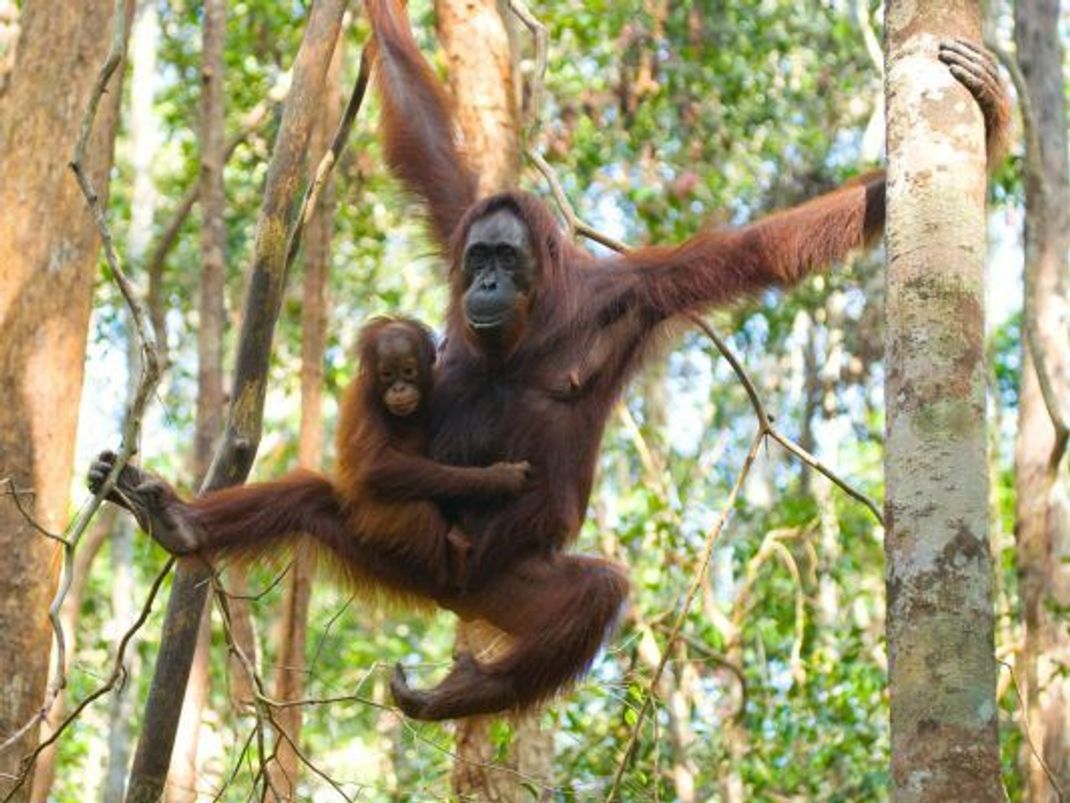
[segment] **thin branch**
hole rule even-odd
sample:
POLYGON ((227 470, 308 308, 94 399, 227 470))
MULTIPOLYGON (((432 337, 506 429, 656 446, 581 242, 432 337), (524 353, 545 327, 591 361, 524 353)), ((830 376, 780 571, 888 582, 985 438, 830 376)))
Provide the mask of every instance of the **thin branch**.
POLYGON ((353 124, 360 109, 365 96, 371 73, 373 58, 371 51, 367 46, 362 52, 357 78, 341 120, 335 133, 330 146, 319 162, 313 179, 307 189, 289 241, 286 260, 286 270, 292 265, 300 248, 304 228, 316 210, 320 195, 329 178, 337 159, 346 146, 353 124))
POLYGON ((27 523, 41 535, 65 545, 69 542, 62 535, 54 533, 44 527, 22 503, 21 496, 35 496, 35 491, 28 489, 18 489, 15 484, 14 478, 8 477, 0 481, 0 485, 6 485, 7 489, 5 493, 11 497, 18 511, 27 523))
POLYGON ((714 343, 720 352, 730 364, 747 393, 754 411, 765 434, 827 478, 847 494, 868 508, 878 522, 883 526, 883 517, 879 506, 868 496, 852 486, 821 461, 784 435, 774 426, 772 417, 767 414, 754 385, 742 365, 728 346, 705 321, 696 315, 685 316, 703 331, 714 343))
POLYGON ((277 587, 293 568, 293 561, 289 561, 283 569, 262 589, 254 593, 244 594, 233 593, 229 591, 220 583, 220 590, 226 595, 227 599, 244 601, 257 602, 261 600, 277 587))
POLYGON ((539 125, 541 115, 542 96, 545 76, 548 64, 548 36, 546 28, 532 13, 526 4, 520 0, 508 0, 510 9, 530 32, 534 38, 535 58, 534 74, 532 75, 528 128, 533 129, 539 125))
POLYGON ((1041 766, 1054 792, 1059 803, 1063 803, 1065 799, 1064 792, 1042 754, 1038 749, 1030 731, 1028 715, 1025 706, 1024 698, 1021 692, 1013 665, 997 657, 997 662, 1008 670, 1019 704, 1024 737, 1029 746, 1031 751, 1041 766))
POLYGON ((605 800, 609 803, 617 799, 624 772, 637 745, 639 732, 644 718, 651 706, 654 694, 670 655, 672 647, 680 633, 691 606, 706 576, 717 540, 734 506, 764 439, 765 432, 759 427, 755 434, 746 457, 733 486, 717 520, 707 535, 703 552, 688 589, 681 603, 676 606, 678 612, 675 618, 658 665, 645 693, 642 705, 637 712, 631 734, 605 800))
MULTIPOLYGON (((153 604, 161 586, 173 567, 175 559, 170 558, 156 576, 138 617, 122 636, 117 647, 110 676, 104 683, 85 697, 32 752, 22 759, 20 771, 13 786, 4 799, 3 803, 14 799, 19 789, 29 778, 35 763, 40 754, 57 741, 64 732, 81 714, 90 704, 111 691, 118 685, 126 684, 127 672, 124 661, 126 649, 134 636, 144 624, 152 610, 153 604)), ((0 753, 17 742, 36 722, 32 721, 6 739, 0 746, 0 753)))

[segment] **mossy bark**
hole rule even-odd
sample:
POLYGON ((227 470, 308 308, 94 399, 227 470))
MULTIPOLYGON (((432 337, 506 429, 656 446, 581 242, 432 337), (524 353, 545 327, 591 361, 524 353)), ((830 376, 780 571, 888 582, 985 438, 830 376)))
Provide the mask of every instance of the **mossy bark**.
POLYGON ((986 521, 987 478, 984 361, 984 293, 986 168, 983 120, 975 101, 936 58, 940 40, 955 37, 980 40, 980 5, 969 0, 892 0, 887 7, 888 222, 887 227, 887 447, 886 555, 892 759, 892 799, 897 801, 1002 800, 995 692, 994 623, 991 596, 991 562, 986 521))

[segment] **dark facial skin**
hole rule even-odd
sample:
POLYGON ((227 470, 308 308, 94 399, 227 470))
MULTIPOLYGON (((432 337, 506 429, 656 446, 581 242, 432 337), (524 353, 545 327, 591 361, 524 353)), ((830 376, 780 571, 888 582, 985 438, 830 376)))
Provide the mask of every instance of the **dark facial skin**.
POLYGON ((536 275, 537 266, 527 227, 518 217, 508 210, 500 210, 473 223, 466 238, 462 267, 464 279, 463 304, 464 317, 469 327, 480 339, 495 340, 510 327, 519 311, 525 309, 536 275))
POLYGON ((391 414, 400 417, 407 417, 419 409, 422 397, 421 388, 425 386, 428 379, 428 366, 421 365, 417 345, 413 342, 411 333, 399 326, 386 329, 376 342, 376 383, 382 395, 383 403, 391 414))

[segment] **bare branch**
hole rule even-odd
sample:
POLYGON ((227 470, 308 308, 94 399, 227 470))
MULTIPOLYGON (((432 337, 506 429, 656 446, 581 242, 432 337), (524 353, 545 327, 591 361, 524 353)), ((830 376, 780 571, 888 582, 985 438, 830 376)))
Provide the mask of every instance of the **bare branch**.
POLYGON ((0 485, 6 485, 8 489, 4 492, 11 497, 17 509, 29 525, 39 533, 44 536, 65 545, 69 542, 63 536, 52 532, 46 528, 33 516, 32 512, 25 508, 21 500, 21 496, 35 496, 35 491, 27 489, 18 489, 13 478, 8 477, 0 480, 0 485))
POLYGON ((520 0, 508 0, 510 9, 531 33, 534 39, 535 55, 535 66, 532 78, 530 99, 529 118, 526 128, 533 129, 538 126, 541 118, 541 109, 544 80, 547 68, 548 37, 546 28, 532 13, 526 4, 520 0))
POLYGON ((760 427, 754 435, 751 445, 740 471, 717 520, 707 535, 702 556, 694 572, 691 583, 681 602, 675 607, 678 612, 675 618, 659 663, 650 681, 641 706, 637 713, 630 737, 605 800, 609 803, 617 799, 623 775, 638 741, 639 732, 644 718, 651 706, 654 694, 668 660, 672 647, 680 633, 687 615, 700 587, 705 580, 717 540, 732 510, 764 439, 765 433, 760 427))
POLYGON ((351 129, 364 99, 369 81, 373 58, 369 49, 365 48, 362 52, 357 79, 341 120, 328 149, 318 164, 315 174, 306 191, 289 243, 286 260, 287 271, 295 260, 299 250, 304 229, 316 210, 321 192, 327 181, 339 156, 346 146, 351 129))
MULTIPOLYGON (((125 684, 127 673, 124 661, 126 649, 134 636, 144 624, 152 610, 153 604, 163 582, 171 571, 175 561, 171 557, 157 575, 137 619, 125 632, 119 642, 109 678, 74 707, 49 735, 38 744, 34 751, 23 758, 20 773, 15 783, 4 799, 3 803, 14 799, 19 789, 29 778, 37 758, 43 751, 56 742, 68 728, 90 704, 111 691, 118 685, 125 684)), ((17 742, 39 721, 31 721, 7 738, 0 746, 1 752, 17 742)))
POLYGON ((1042 768, 1056 796, 1057 802, 1062 803, 1065 799, 1064 792, 1041 752, 1037 747, 1029 728, 1029 718, 1025 706, 1025 700, 1018 683, 1014 667, 1011 663, 997 658, 997 662, 1008 670, 1019 704, 1023 733, 1032 753, 1042 768))

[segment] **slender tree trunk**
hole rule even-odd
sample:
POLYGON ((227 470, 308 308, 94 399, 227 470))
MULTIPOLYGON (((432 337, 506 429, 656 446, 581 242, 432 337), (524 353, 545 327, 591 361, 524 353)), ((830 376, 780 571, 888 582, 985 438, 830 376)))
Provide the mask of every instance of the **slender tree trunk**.
MULTIPOLYGON (((108 748, 106 768, 101 799, 105 803, 121 803, 124 796, 131 749, 131 720, 134 715, 135 689, 132 684, 128 683, 112 692, 108 712, 108 748)), ((133 571, 133 558, 135 530, 134 522, 126 515, 116 522, 111 541, 113 624, 112 642, 117 643, 136 616, 133 602, 135 590, 133 571)), ((136 677, 142 663, 136 650, 130 650, 127 659, 127 667, 130 677, 136 677)))
MULTIPOLYGON (((223 171, 225 159, 224 126, 224 54, 226 11, 224 0, 205 0, 202 37, 200 142, 201 264, 198 334, 198 378, 193 445, 193 472, 195 485, 199 485, 207 474, 215 442, 219 437, 224 419, 224 404, 222 353, 225 321, 225 189, 223 171)), ((183 700, 176 749, 172 759, 164 797, 167 803, 193 803, 197 798, 199 736, 203 709, 209 693, 208 661, 211 636, 210 612, 206 612, 199 631, 192 671, 183 700)), ((231 611, 236 618, 242 611, 231 611)))
MULTIPOLYGON (((466 155, 479 176, 481 195, 516 186, 520 167, 519 123, 514 80, 514 56, 506 24, 497 0, 435 0, 438 31, 449 67, 449 81, 455 100, 466 155)), ((476 717, 457 722, 457 757, 453 774, 453 791, 462 799, 476 801, 510 801, 532 798, 516 773, 493 771, 495 748, 490 737, 492 717, 476 717)), ((540 729, 537 712, 523 717, 512 717, 513 736, 508 764, 529 780, 548 781, 552 774, 552 731, 540 729)), ((486 662, 509 647, 506 637, 483 622, 459 623, 457 635, 458 649, 468 650, 486 662)))
MULTIPOLYGON (((327 282, 330 265, 330 244, 335 210, 333 182, 329 179, 320 196, 320 203, 307 225, 303 240, 304 258, 301 365, 301 406, 298 463, 303 468, 319 470, 323 460, 323 417, 322 402, 327 329, 327 282)), ((299 549, 295 554, 277 624, 278 652, 274 696, 277 700, 296 700, 304 697, 306 664, 305 651, 313 568, 310 552, 299 549)), ((275 720, 287 736, 279 738, 276 760, 269 768, 271 795, 278 800, 295 800, 301 765, 290 743, 300 744, 302 707, 294 706, 275 711, 275 720)), ((323 113, 317 117, 310 139, 308 167, 311 177, 329 147, 342 115, 341 79, 344 44, 340 36, 327 74, 323 113)))
MULTIPOLYGON (((20 499, 41 525, 53 532, 61 531, 66 522, 92 285, 99 245, 96 228, 67 166, 96 71, 110 45, 111 0, 87 0, 81 4, 42 0, 23 8, 17 58, 0 103, 0 312, 0 478, 9 478, 24 495, 20 499)), ((0 499, 0 548, 5 556, 0 573, 0 624, 6 648, 0 654, 0 733, 11 733, 27 722, 41 705, 48 673, 51 632, 45 613, 53 593, 59 561, 58 545, 39 535, 8 498, 0 499)), ((87 156, 89 175, 100 192, 106 195, 121 94, 117 78, 105 99, 87 156)), ((0 778, 17 771, 20 757, 37 742, 36 728, 21 745, 0 757, 0 778)), ((27 800, 32 787, 26 783, 16 799, 27 800)))
MULTIPOLYGON (((1068 282, 1068 251, 1070 247, 1070 185, 1066 105, 1063 84, 1063 45, 1059 34, 1059 0, 1018 0, 1015 7, 1015 41, 1031 114, 1026 123, 1026 214, 1024 235, 1026 308, 1016 453, 1016 530, 1025 639, 1020 655, 1019 674, 1026 696, 1031 742, 1044 757, 1064 793, 1070 789, 1070 680, 1065 676, 1070 663, 1070 638, 1064 617, 1056 613, 1070 605, 1070 519, 1064 491, 1057 479, 1066 443, 1059 441, 1042 393, 1034 356, 1038 354, 1057 401, 1065 407, 1070 403, 1070 344, 1068 282)), ((1024 748, 1030 801, 1057 800, 1056 792, 1032 750, 1024 748)))
POLYGON ((203 725, 203 712, 209 696, 209 673, 211 634, 211 606, 205 606, 200 623, 195 651, 182 703, 176 737, 177 748, 172 756, 163 798, 168 803, 195 803, 201 796, 199 786, 200 768, 203 764, 199 759, 200 731, 203 725))
MULTIPOLYGON (((293 77, 268 171, 257 232, 235 368, 232 396, 225 434, 203 486, 206 491, 245 481, 259 445, 269 357, 275 324, 281 307, 288 242, 295 218, 297 195, 313 118, 322 104, 324 82, 346 5, 345 0, 317 0, 311 6, 304 38, 294 64, 293 77)), ((184 694, 208 589, 208 571, 195 559, 180 560, 169 601, 160 649, 133 765, 128 802, 157 801, 162 790, 173 747, 177 723, 175 700, 184 694)))
POLYGON ((972 0, 890 0, 886 15, 888 50, 887 97, 888 140, 887 317, 887 623, 890 658, 892 798, 897 801, 1003 801, 998 744, 990 554, 987 533, 987 475, 983 354, 986 166, 983 121, 975 101, 936 58, 940 38, 961 37, 980 41, 980 6, 972 0))
MULTIPOLYGON (((155 110, 155 90, 158 79, 157 56, 159 25, 157 6, 154 0, 139 0, 131 37, 130 149, 133 169, 133 186, 130 227, 127 244, 129 264, 143 268, 152 243, 154 217, 159 198, 152 171, 160 143, 160 126, 155 110)), ((116 644, 138 615, 135 600, 134 555, 135 524, 128 516, 122 516, 113 529, 110 540, 112 573, 111 593, 112 607, 112 643, 116 644)), ((110 694, 108 713, 108 758, 102 798, 105 803, 119 803, 124 793, 131 748, 130 722, 134 714, 136 687, 128 682, 110 694)), ((131 317, 127 314, 127 402, 133 402, 141 369, 140 352, 131 317)), ((141 663, 138 650, 128 650, 126 659, 129 676, 137 678, 141 663)))
POLYGON ((226 0, 205 0, 202 44, 200 145, 201 257, 202 261, 198 329, 198 391, 196 403, 193 462, 195 483, 199 485, 207 474, 214 447, 225 419, 222 358, 225 317, 224 299, 225 287, 225 188, 223 172, 225 160, 224 48, 226 25, 226 0))

